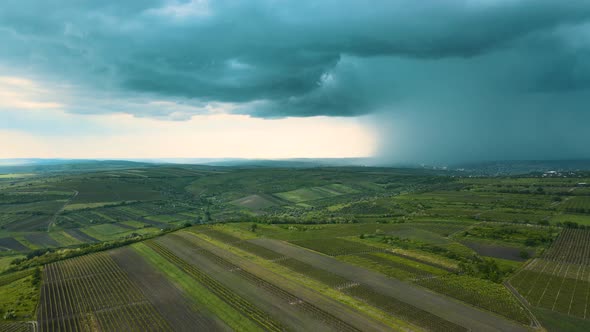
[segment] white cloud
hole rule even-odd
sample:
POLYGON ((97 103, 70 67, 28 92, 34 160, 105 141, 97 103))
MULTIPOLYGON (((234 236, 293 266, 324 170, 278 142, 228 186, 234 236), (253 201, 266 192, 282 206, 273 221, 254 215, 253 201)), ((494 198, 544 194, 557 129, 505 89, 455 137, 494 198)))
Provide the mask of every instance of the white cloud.
POLYGON ((177 19, 182 19, 198 17, 205 17, 211 15, 211 10, 209 4, 207 0, 191 0, 187 2, 181 2, 174 0, 170 1, 163 7, 148 10, 147 13, 152 15, 170 17, 177 19))
POLYGON ((19 77, 5 76, 0 76, 0 111, 4 109, 42 110, 45 109, 58 109, 64 106, 61 103, 54 101, 52 96, 52 92, 40 86, 38 83, 31 80, 19 77))

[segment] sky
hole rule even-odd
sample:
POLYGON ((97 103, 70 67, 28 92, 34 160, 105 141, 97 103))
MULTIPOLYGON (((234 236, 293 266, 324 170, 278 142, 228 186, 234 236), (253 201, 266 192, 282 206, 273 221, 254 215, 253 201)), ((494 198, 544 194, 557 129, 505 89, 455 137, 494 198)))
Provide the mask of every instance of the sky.
POLYGON ((376 0, 371 2, 356 0, 252 0, 246 1, 210 0, 53 0, 3 0, 0 9, 0 158, 224 158, 285 158, 374 157, 382 163, 445 163, 487 160, 590 159, 590 2, 586 0, 376 0))

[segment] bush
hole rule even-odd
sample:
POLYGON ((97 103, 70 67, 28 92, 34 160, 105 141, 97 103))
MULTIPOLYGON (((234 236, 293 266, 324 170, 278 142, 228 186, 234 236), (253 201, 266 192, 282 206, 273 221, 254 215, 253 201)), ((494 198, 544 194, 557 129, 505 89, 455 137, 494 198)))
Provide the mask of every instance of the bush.
POLYGON ((39 267, 37 267, 33 273, 32 278, 32 285, 36 287, 40 284, 41 280, 41 271, 39 267))
POLYGON ((4 320, 12 320, 16 319, 16 315, 15 310, 9 310, 3 315, 4 320))

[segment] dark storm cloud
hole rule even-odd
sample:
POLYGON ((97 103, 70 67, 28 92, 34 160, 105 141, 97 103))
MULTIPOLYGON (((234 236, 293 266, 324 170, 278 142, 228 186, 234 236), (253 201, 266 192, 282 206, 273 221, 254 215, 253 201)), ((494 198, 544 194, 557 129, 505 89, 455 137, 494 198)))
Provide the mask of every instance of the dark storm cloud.
POLYGON ((25 74, 40 75, 45 79, 77 86, 85 101, 67 105, 68 111, 82 113, 124 111, 137 115, 162 117, 174 113, 181 119, 203 112, 203 105, 214 102, 234 104, 233 112, 268 118, 291 116, 354 116, 376 113, 382 137, 381 155, 397 160, 449 160, 484 158, 510 158, 528 146, 532 156, 566 157, 588 155, 588 149, 571 142, 590 138, 579 124, 588 118, 585 108, 590 82, 590 2, 583 0, 557 1, 553 0, 345 1, 341 0, 307 1, 254 0, 250 1, 145 1, 58 1, 4 0, 0 12, 0 66, 18 68, 25 74), (122 99, 166 100, 195 107, 184 107, 180 117, 173 107, 163 108, 109 105, 102 100, 110 96, 122 99), (441 140, 448 146, 431 153, 432 145, 441 140), (469 150, 490 151, 487 155, 470 155, 469 150), (569 125, 577 134, 561 134, 569 125), (93 92, 98 96, 96 106, 90 105, 93 92))

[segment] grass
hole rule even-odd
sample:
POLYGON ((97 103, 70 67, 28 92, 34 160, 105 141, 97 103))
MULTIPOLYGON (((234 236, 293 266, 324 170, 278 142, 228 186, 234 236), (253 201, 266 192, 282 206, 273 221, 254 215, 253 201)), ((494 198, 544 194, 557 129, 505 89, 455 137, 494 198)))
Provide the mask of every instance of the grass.
POLYGON ((4 313, 10 310, 14 310, 16 316, 16 320, 33 320, 35 316, 35 311, 39 297, 39 287, 32 284, 33 276, 28 276, 28 277, 20 279, 0 287, 0 321, 3 320, 4 313))
POLYGON ((10 267, 10 263, 15 259, 19 259, 25 257, 24 255, 12 255, 8 256, 4 256, 0 257, 0 273, 4 272, 4 271, 10 267))
POLYGON ((447 270, 458 270, 458 265, 457 261, 450 259, 446 257, 423 251, 416 249, 410 249, 394 248, 389 244, 378 242, 376 238, 361 239, 357 237, 347 237, 346 240, 365 244, 368 240, 371 245, 382 249, 400 257, 415 261, 419 263, 432 266, 436 268, 441 268, 447 270))
POLYGON ((569 316, 555 312, 546 309, 538 308, 533 308, 533 312, 547 330, 551 332, 560 332, 564 331, 571 332, 585 332, 590 331, 590 321, 569 316))
POLYGON ((497 258, 492 258, 498 265, 498 267, 502 270, 508 270, 515 271, 521 267, 525 263, 521 262, 512 260, 497 258))
POLYGON ((102 202, 86 203, 82 203, 68 204, 64 209, 64 211, 70 211, 86 209, 91 209, 109 206, 114 206, 119 205, 126 202, 120 201, 118 202, 102 202))
POLYGON ((178 216, 162 215, 151 215, 153 216, 148 216, 145 218, 154 221, 161 222, 165 223, 177 221, 183 219, 188 219, 186 218, 182 218, 178 216))
POLYGON ((364 244, 337 238, 332 238, 330 239, 304 240, 294 241, 290 242, 296 245, 332 256, 337 256, 382 251, 382 249, 364 244))
POLYGON ((132 220, 129 220, 125 221, 120 222, 125 225, 137 228, 143 228, 146 224, 143 223, 138 221, 132 220))
POLYGON ((590 216, 589 214, 583 215, 585 214, 560 214, 553 216, 550 221, 553 223, 562 222, 560 223, 567 222, 574 222, 579 224, 580 225, 590 226, 590 216))
POLYGON ((33 250, 38 249, 40 249, 40 247, 26 240, 23 235, 17 235, 19 236, 14 236, 14 240, 15 239, 23 245, 28 248, 33 250))
POLYGON ((81 229, 85 233, 93 237, 102 241, 110 240, 119 237, 120 234, 129 231, 126 229, 113 224, 102 224, 81 229))
POLYGON ((259 195, 253 194, 255 195, 250 195, 231 202, 229 203, 231 204, 250 209, 257 210, 266 208, 271 207, 277 205, 272 201, 267 199, 259 195))
POLYGON ((405 224, 402 226, 400 225, 397 229, 387 232, 387 234, 393 236, 406 239, 417 240, 426 243, 437 245, 448 245, 452 241, 440 235, 430 231, 418 228, 411 224, 405 224))
POLYGON ((429 277, 436 275, 441 275, 449 273, 444 270, 408 259, 390 254, 384 253, 372 253, 370 254, 343 256, 338 257, 339 260, 352 264, 371 269, 382 273, 393 278, 403 280, 409 280, 418 278, 429 277))
POLYGON ((35 176, 37 174, 31 173, 10 173, 6 174, 0 174, 0 179, 9 179, 26 178, 35 176))
POLYGON ((568 200, 562 204, 563 209, 567 211, 573 212, 588 213, 590 214, 590 197, 580 196, 578 196, 568 200))
POLYGON ((58 242, 63 246, 72 246, 81 244, 84 243, 80 241, 67 233, 63 231, 55 231, 49 233, 49 236, 58 242))
MULTIPOLYGON (((353 224, 323 224, 313 225, 285 224, 273 225, 259 224, 255 235, 269 237, 282 240, 289 241, 337 238, 338 237, 357 236, 364 234, 374 233, 379 231, 386 232, 392 232, 407 227, 403 224, 357 223, 353 224)), ((239 230, 247 234, 251 223, 234 223, 225 225, 223 229, 232 230, 239 230)))
POLYGON ((298 203, 332 197, 346 194, 355 193, 356 190, 340 184, 333 184, 320 187, 313 187, 297 189, 291 191, 276 193, 274 195, 281 198, 294 203, 298 203))
POLYGON ((252 322, 233 308, 213 294, 197 281, 170 262, 142 243, 138 243, 131 246, 150 263, 161 272, 187 295, 198 307, 207 307, 210 312, 221 318, 233 329, 237 331, 262 331, 259 326, 252 322))

